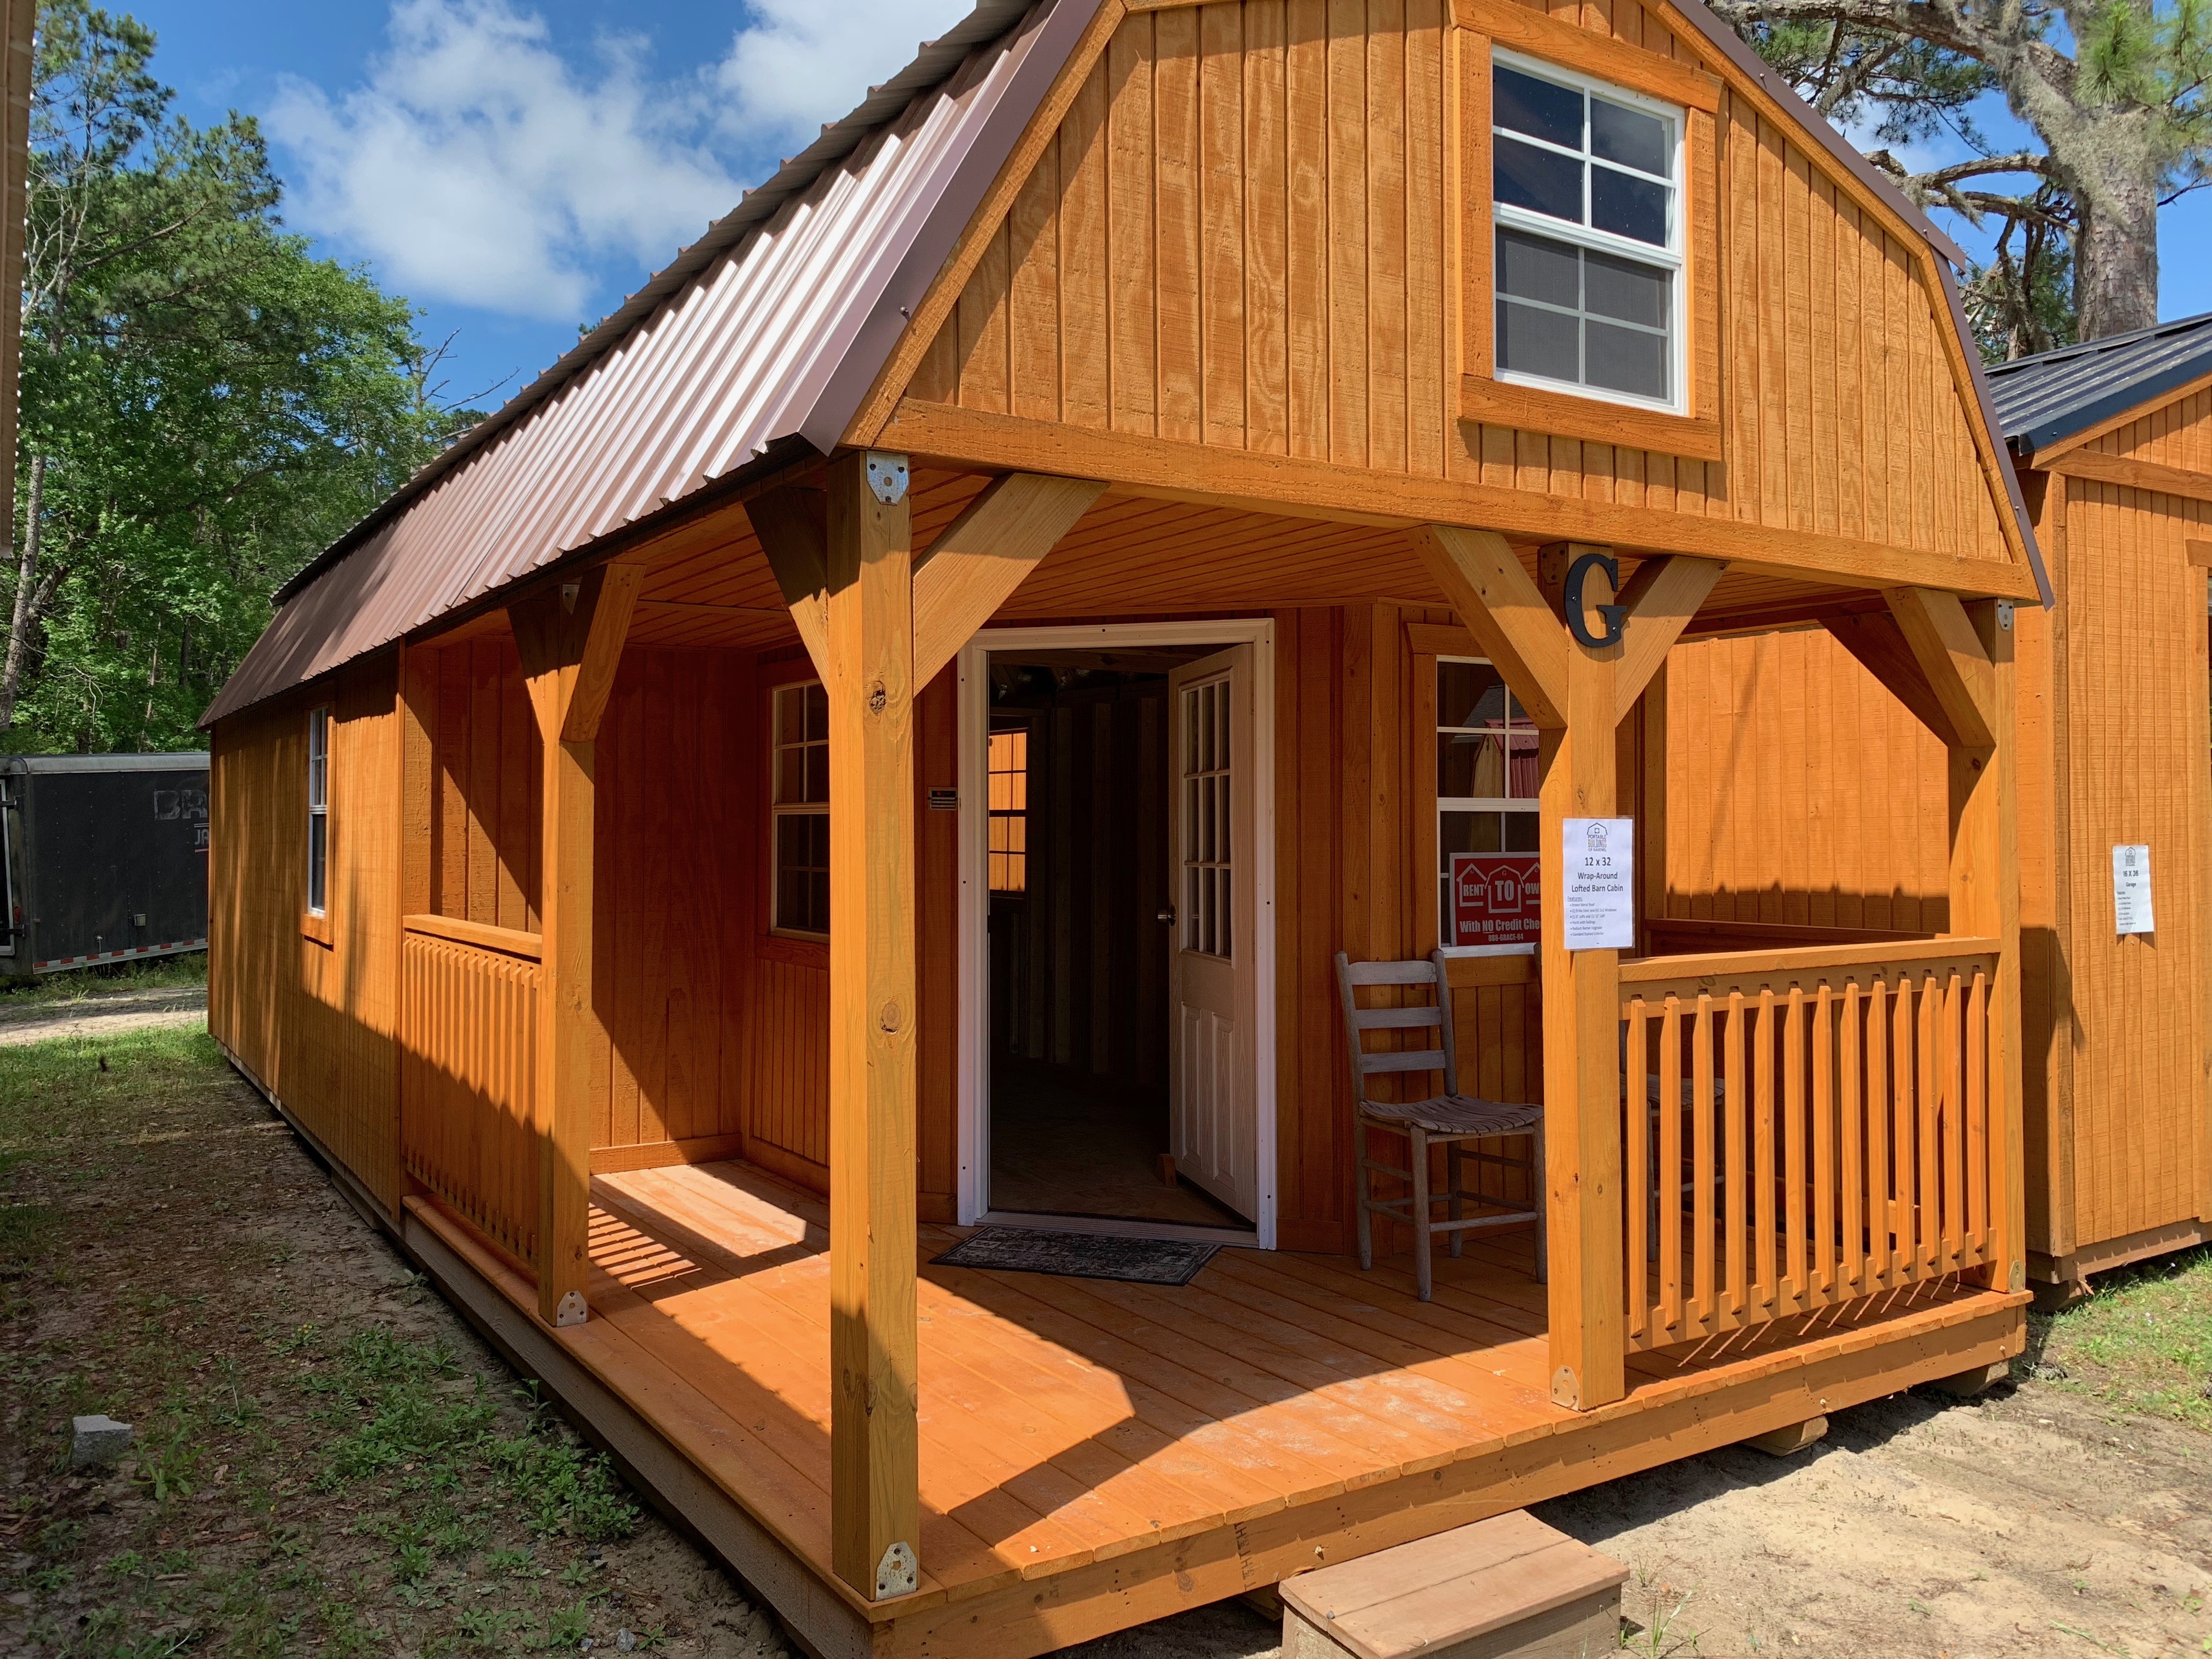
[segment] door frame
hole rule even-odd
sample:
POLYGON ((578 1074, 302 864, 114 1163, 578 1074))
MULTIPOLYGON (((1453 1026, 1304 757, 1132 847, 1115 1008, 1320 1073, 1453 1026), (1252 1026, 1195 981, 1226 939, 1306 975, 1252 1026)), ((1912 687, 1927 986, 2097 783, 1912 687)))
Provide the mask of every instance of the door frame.
POLYGON ((957 654, 958 950, 957 1220, 963 1225, 1000 1218, 989 1210, 989 997, 987 756, 988 725, 988 656, 994 651, 1249 644, 1254 647, 1252 793, 1255 810, 1255 1085, 1259 1187, 1253 1235, 1163 1223, 1058 1221, 1068 1230, 1200 1238, 1275 1249, 1277 1225, 1277 1028, 1275 947, 1275 824, 1276 816, 1274 623, 1266 618, 996 628, 978 632, 957 654))

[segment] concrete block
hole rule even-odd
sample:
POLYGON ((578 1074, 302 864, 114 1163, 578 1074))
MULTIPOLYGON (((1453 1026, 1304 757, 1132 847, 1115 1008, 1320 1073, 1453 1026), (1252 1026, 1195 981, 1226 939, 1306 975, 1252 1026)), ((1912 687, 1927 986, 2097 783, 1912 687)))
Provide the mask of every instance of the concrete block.
POLYGON ((1828 1419, 1824 1416, 1818 1417, 1750 1437, 1740 1443, 1778 1457, 1789 1456, 1808 1447, 1825 1437, 1828 1428, 1828 1419))
POLYGON ((73 1434, 70 1467, 74 1471, 110 1468, 129 1450, 134 1432, 131 1425, 117 1421, 103 1414, 74 1417, 72 1423, 73 1434))

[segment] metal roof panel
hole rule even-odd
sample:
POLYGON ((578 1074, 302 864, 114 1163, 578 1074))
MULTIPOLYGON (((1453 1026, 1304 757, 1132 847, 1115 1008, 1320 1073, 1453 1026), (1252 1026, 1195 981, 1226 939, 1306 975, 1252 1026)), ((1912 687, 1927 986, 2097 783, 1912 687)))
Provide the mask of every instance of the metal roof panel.
POLYGON ((2136 408, 2166 402, 2184 386, 2212 374, 2212 313, 2018 359, 1987 370, 2003 436, 2024 465, 2036 455, 2136 408))

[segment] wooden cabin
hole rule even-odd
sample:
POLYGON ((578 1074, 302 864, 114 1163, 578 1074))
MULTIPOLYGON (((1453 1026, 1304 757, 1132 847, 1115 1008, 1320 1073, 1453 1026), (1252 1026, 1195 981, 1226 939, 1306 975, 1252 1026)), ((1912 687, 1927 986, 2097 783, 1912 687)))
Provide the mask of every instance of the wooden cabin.
MULTIPOLYGON (((2084 1293, 2091 1273, 2212 1239, 2212 725, 2207 665, 2207 568, 2212 566, 2212 317, 2198 317, 2005 364, 1989 372, 1997 420, 2035 520, 2052 587, 2048 608, 2016 612, 2027 1243, 2030 1279, 2060 1301, 2084 1293)), ((1669 657, 1668 798, 1678 804, 1665 858, 1652 862, 1647 923, 1662 948, 1869 939, 1948 927, 1945 872, 1926 850, 1946 811, 1948 765, 1940 714, 1899 700, 1879 677, 1879 653, 1894 647, 1861 619, 1832 616, 1792 630, 1686 640, 1669 657), (1824 706, 1836 716, 1836 741, 1813 755, 1796 742, 1799 721, 1824 706)))
MULTIPOLYGON (((1986 1376, 2024 1334, 2013 605, 2038 598, 2039 555, 1960 321, 1950 246, 1696 5, 988 0, 303 574, 214 708, 214 1030, 230 1054, 453 1298, 692 1523, 817 1653, 1022 1658, 1934 1379, 1986 1376), (1650 687, 1680 636, 1830 614, 1888 617, 1891 679, 1944 711, 1948 809, 1921 827, 1948 925, 1861 944, 1637 951, 1632 860, 1670 807, 1650 687), (1462 1091, 1543 1108, 1541 1192, 1486 1165, 1476 1210, 1542 1207, 1548 1276, 1526 1223, 1477 1234, 1419 1300, 1401 1235, 1358 1266, 1349 1064, 1333 959, 1417 960, 1445 957, 1462 1091), (1183 1285, 974 1269, 936 1260, 977 1224, 1224 1246, 1183 1285)), ((1833 745, 1834 718, 1809 710, 1796 742, 1833 745)))

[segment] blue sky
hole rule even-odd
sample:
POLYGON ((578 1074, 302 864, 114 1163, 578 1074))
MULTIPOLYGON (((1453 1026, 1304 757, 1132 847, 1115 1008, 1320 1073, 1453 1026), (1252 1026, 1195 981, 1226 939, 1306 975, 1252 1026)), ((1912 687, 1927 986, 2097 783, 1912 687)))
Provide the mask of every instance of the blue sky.
MULTIPOLYGON (((368 264, 385 286, 421 306, 426 339, 453 338, 445 370, 447 396, 494 407, 574 343, 578 324, 597 320, 788 155, 968 9, 969 0, 120 0, 161 37, 155 66, 196 122, 238 108, 262 118, 288 190, 287 219, 336 258, 368 264)), ((2169 207, 2162 224, 2162 315, 2171 318, 2212 309, 2212 191, 2169 207)), ((2018 131, 1999 101, 1977 115, 1990 139, 2006 144, 2018 131)), ((1963 147, 1940 143, 1906 153, 1915 167, 1964 156, 1963 147)), ((1990 240, 1946 214, 1944 225, 1978 256, 1990 240)))
POLYGON ((618 6, 599 0, 108 0, 154 27, 161 39, 155 66, 191 119, 206 123, 234 108, 261 118, 287 190, 285 218, 334 258, 365 263, 387 288, 422 307, 426 340, 454 339, 444 370, 447 397, 495 407, 574 343, 578 324, 596 321, 798 149, 969 9, 969 0, 641 0, 618 6))

